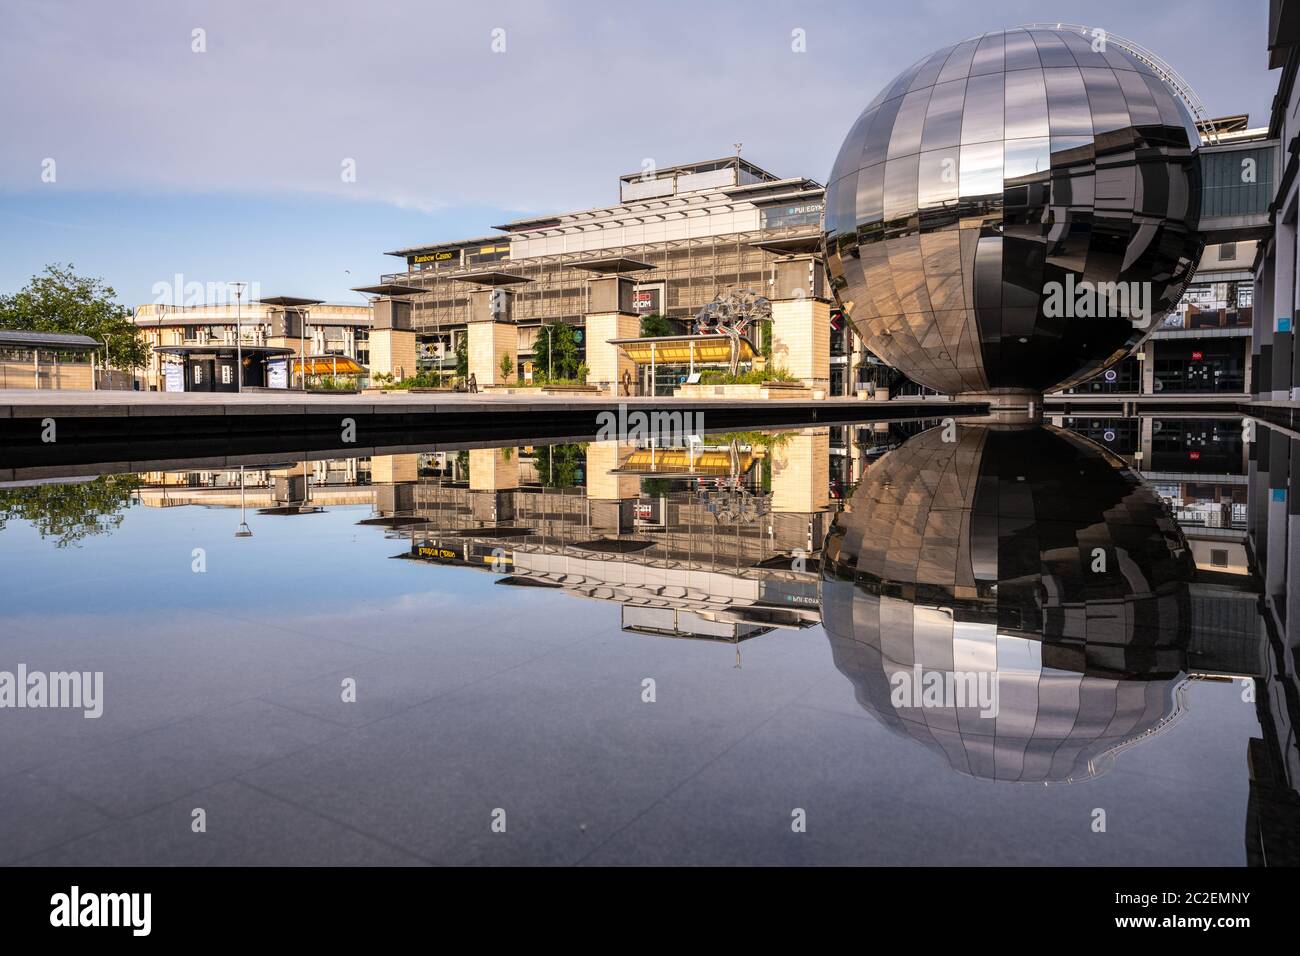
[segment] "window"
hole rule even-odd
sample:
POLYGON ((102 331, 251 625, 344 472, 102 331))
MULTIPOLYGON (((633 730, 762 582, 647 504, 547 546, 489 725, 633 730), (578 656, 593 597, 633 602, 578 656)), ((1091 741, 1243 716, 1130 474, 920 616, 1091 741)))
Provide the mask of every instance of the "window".
POLYGON ((1220 262, 1225 262, 1234 260, 1237 256, 1236 246, 1236 242, 1227 242, 1220 245, 1218 258, 1220 262))
POLYGON ((1211 549, 1211 566, 1218 568, 1224 568, 1228 566, 1228 553, 1226 549, 1211 549))

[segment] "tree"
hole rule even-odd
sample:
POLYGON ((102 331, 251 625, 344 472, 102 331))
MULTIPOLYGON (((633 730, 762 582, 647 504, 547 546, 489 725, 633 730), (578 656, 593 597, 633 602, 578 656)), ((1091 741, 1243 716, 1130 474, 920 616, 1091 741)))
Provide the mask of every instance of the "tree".
POLYGON ((669 336, 677 334, 677 330, 671 319, 659 312, 641 317, 639 337, 644 338, 669 336))
POLYGON ((102 343, 107 339, 109 364, 121 370, 147 365, 148 349, 137 327, 130 321, 131 311, 115 301, 116 293, 100 279, 76 275, 74 265, 51 264, 31 279, 25 288, 16 293, 0 296, 0 328, 28 331, 87 335, 102 343))
POLYGON ((455 345, 456 367, 456 374, 465 378, 468 374, 468 331, 458 337, 455 345))
POLYGON ((536 470, 540 482, 544 487, 555 488, 566 488, 581 486, 585 479, 585 471, 587 443, 568 443, 556 445, 542 446, 536 449, 534 461, 536 470))
POLYGON ((515 362, 508 353, 503 351, 499 367, 503 380, 508 382, 513 378, 513 374, 515 370, 515 362))
POLYGON ((547 380, 568 380, 576 377, 582 358, 576 332, 573 326, 560 322, 553 322, 540 327, 534 345, 534 377, 539 374, 547 380))
POLYGON ((91 536, 109 534, 122 524, 122 511, 130 505, 132 492, 140 485, 139 475, 128 474, 97 477, 89 481, 64 484, 49 484, 0 489, 0 530, 10 519, 29 522, 43 538, 54 539, 56 546, 62 548, 91 536))

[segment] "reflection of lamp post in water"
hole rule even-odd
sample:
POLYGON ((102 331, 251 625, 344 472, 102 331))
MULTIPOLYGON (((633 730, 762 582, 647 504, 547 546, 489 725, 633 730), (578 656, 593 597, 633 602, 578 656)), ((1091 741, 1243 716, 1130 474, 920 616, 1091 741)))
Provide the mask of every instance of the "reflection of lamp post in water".
POLYGON ((240 495, 241 521, 234 535, 237 538, 245 538, 254 536, 246 521, 245 494, 245 480, 244 467, 242 464, 239 469, 240 495))

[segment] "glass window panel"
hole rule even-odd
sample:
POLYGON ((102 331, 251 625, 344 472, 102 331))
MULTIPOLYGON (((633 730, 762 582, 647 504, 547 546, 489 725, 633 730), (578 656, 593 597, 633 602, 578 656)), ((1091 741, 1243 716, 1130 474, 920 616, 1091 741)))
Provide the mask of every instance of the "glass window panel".
POLYGON ((921 136, 931 92, 930 87, 906 95, 903 99, 894 123, 887 154, 888 159, 909 155, 919 152, 921 145, 921 136))
POLYGON ((1096 53, 1093 48, 1095 39, 1091 34, 1085 35, 1069 32, 1058 34, 1072 54, 1080 67, 1110 67, 1101 51, 1096 53))
POLYGON ((953 50, 938 78, 937 82, 945 82, 965 77, 968 75, 972 59, 978 44, 978 39, 971 39, 958 44, 953 50))
POLYGON ((859 227, 865 224, 878 223, 883 215, 883 205, 884 163, 860 171, 857 183, 856 206, 856 223, 859 227))
POLYGON ((918 176, 919 154, 888 161, 885 166, 883 205, 883 214, 886 222, 916 214, 918 207, 918 176))
POLYGON ((1037 47, 1039 57, 1044 67, 1076 67, 1077 64, 1073 56, 1057 34, 1048 32, 1034 31, 1031 34, 1037 47))
POLYGON ((937 85, 933 88, 927 111, 921 147, 926 150, 958 145, 960 141, 962 121, 962 113, 967 81, 961 79, 937 85))
POLYGON ((866 138, 875 114, 873 110, 868 109, 861 114, 851 129, 842 146, 831 171, 830 181, 833 182, 859 167, 866 138))
POLYGON ((918 90, 934 85, 948 57, 953 50, 953 45, 937 52, 929 58, 917 73, 910 85, 909 90, 918 90))
POLYGON ((859 173, 855 171, 836 181, 829 187, 825 210, 826 221, 825 227, 828 234, 850 235, 855 227, 854 213, 856 198, 855 192, 859 173))
POLYGON ((1123 92, 1129 114, 1134 125, 1158 125, 1161 121, 1161 116, 1155 101, 1142 76, 1134 71, 1116 70, 1114 74, 1123 92))
POLYGON ((967 145, 963 145, 960 152, 959 175, 960 194, 962 198, 1001 194, 1003 190, 1003 144, 1000 140, 995 142, 967 145))
POLYGON ((1035 70, 1020 70, 1005 75, 1005 115, 1006 119, 1005 138, 1010 139, 1045 136, 1049 135, 1048 108, 1046 87, 1042 72, 1035 70))
POLYGON ((922 209, 954 204, 959 196, 960 168, 960 151, 956 146, 948 148, 929 151, 921 153, 919 167, 919 202, 922 209))
POLYGON ((1004 144, 1004 179, 1009 183, 1019 179, 1033 178, 1038 174, 1045 176, 1050 171, 1051 163, 1049 139, 1045 137, 1031 139, 1009 140, 1004 144))
POLYGON ((864 144, 861 166, 866 167, 885 161, 895 119, 902 104, 902 97, 886 100, 879 106, 864 144))
POLYGON ((896 78, 894 82, 889 88, 886 99, 890 99, 901 96, 907 92, 913 79, 930 57, 926 57, 913 64, 896 78))
MULTIPOLYGON (((1189 128, 1194 131, 1187 113, 1175 99, 1168 87, 1160 80, 1153 76, 1143 78, 1159 110, 1163 123, 1168 126, 1189 128)), ((1189 139, 1189 145, 1193 145, 1199 142, 1198 138, 1189 139)))
POLYGON ((1155 76, 1154 71, 1147 65, 1126 51, 1112 44, 1107 44, 1106 57, 1113 67, 1120 70, 1121 66, 1116 61, 1123 61, 1123 68, 1135 71, 1147 76, 1155 76))
POLYGON ((1004 72, 1004 35, 1000 33, 986 34, 980 41, 975 53, 970 72, 971 76, 991 73, 1004 72))
POLYGON ((1003 139, 1004 98, 1004 74, 991 74, 972 78, 968 80, 961 139, 962 144, 978 143, 1003 139))
POLYGON ((1122 129, 1132 124, 1119 83, 1114 74, 1109 68, 1081 68, 1080 72, 1083 78, 1092 115, 1094 133, 1099 133, 1122 129))
POLYGON ((1049 106, 1050 132, 1052 136, 1092 135, 1093 131, 1091 113, 1082 77, 1076 67, 1057 69, 1045 69, 1043 73, 1046 84, 1049 106))
POLYGON ((1005 67, 1008 72, 1021 69, 1038 69, 1041 65, 1036 46, 1033 40, 1026 31, 1014 30, 1004 34, 1005 52, 1005 67))

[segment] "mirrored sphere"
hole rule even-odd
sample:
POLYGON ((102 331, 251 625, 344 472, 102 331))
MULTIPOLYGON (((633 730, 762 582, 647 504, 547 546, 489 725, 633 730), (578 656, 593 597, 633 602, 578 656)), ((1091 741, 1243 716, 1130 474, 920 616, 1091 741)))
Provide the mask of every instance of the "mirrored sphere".
POLYGON ((1106 771, 1116 752, 1160 729, 1176 718, 1195 614, 1189 588, 1195 569, 1188 544, 1166 504, 1125 463, 1084 438, 1054 427, 957 426, 924 431, 873 464, 831 530, 823 549, 822 618, 836 668, 852 682, 858 703, 890 729, 942 754, 955 771, 987 779, 1042 782, 1080 780, 1106 771))
POLYGON ((852 125, 828 180, 825 211, 825 254, 833 291, 870 351, 922 384, 945 392, 1048 391, 1084 380, 1123 358, 1175 307, 1197 266, 1205 242, 1199 233, 1200 175, 1196 127, 1184 104, 1150 68, 1115 45, 1067 30, 1016 29, 971 38, 919 60, 880 92, 852 125))

